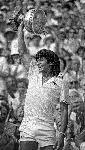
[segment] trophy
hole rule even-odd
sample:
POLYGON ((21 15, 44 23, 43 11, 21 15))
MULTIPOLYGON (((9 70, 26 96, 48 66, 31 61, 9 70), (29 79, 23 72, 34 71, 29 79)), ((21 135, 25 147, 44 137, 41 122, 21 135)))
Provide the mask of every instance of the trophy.
POLYGON ((44 11, 38 7, 37 7, 33 9, 31 9, 24 14, 22 8, 22 6, 21 8, 18 4, 18 6, 16 6, 14 11, 9 14, 8 13, 7 23, 10 24, 13 29, 13 30, 17 32, 18 30, 18 28, 21 22, 23 21, 24 23, 24 28, 29 32, 33 34, 43 34, 41 33, 45 32, 46 16, 44 11), (22 16, 24 17, 21 17, 22 16))

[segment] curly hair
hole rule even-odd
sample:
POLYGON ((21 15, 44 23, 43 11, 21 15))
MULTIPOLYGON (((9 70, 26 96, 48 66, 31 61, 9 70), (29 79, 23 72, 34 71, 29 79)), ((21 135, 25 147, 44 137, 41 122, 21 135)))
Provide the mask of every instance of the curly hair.
POLYGON ((85 51, 85 47, 81 46, 77 49, 76 54, 79 54, 79 51, 83 51, 84 52, 85 51))
POLYGON ((51 75, 55 76, 59 76, 58 75, 60 72, 60 63, 59 58, 53 51, 45 49, 40 49, 42 50, 38 51, 35 57, 36 59, 36 61, 41 60, 43 58, 45 58, 46 59, 48 64, 52 63, 51 64, 52 68, 51 66, 51 73, 50 71, 51 75))

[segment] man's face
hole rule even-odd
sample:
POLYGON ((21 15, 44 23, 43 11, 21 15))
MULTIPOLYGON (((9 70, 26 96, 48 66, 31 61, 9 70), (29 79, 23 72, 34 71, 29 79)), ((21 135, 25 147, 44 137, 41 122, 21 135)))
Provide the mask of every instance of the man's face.
POLYGON ((45 73, 44 72, 46 73, 48 71, 49 65, 47 62, 47 61, 44 57, 40 59, 38 59, 37 63, 39 70, 39 72, 45 73))

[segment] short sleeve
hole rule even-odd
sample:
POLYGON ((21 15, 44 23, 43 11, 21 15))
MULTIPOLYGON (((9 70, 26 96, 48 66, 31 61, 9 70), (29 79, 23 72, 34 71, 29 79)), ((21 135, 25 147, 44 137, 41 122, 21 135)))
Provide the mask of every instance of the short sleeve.
POLYGON ((60 102, 64 102, 68 104, 69 104, 69 83, 67 81, 63 81, 62 83, 61 90, 60 98, 60 102))

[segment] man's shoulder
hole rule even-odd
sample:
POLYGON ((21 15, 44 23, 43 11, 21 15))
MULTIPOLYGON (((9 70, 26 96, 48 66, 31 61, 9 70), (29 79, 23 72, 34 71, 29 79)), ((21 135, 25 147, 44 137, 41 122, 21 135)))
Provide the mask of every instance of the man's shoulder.
POLYGON ((62 74, 60 77, 60 74, 55 78, 54 82, 55 80, 56 85, 59 85, 57 86, 62 87, 63 81, 62 74))

